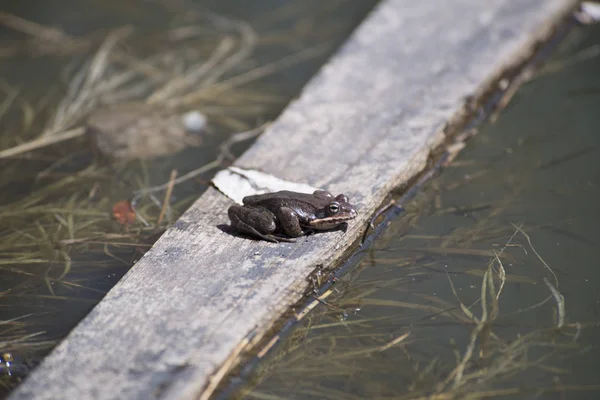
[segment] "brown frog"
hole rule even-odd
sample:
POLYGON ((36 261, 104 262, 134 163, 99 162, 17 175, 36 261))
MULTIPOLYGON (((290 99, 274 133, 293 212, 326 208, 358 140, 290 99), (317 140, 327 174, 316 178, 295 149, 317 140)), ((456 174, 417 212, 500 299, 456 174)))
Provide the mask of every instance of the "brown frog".
POLYGON ((312 194, 283 191, 258 195, 247 196, 242 199, 244 206, 232 205, 228 210, 228 215, 232 225, 237 231, 272 242, 295 242, 294 238, 311 233, 316 230, 328 230, 336 228, 357 216, 356 208, 349 201, 348 197, 342 193, 334 197, 330 192, 318 190, 312 194))

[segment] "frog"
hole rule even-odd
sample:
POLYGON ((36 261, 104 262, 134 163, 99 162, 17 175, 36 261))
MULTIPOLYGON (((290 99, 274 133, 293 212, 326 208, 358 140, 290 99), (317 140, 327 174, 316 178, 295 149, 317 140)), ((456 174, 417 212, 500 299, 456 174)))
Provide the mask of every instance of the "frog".
POLYGON ((316 190, 312 194, 289 191, 283 191, 247 196, 242 199, 243 205, 232 205, 228 210, 228 214, 232 227, 238 232, 271 242, 295 242, 296 238, 319 231, 332 230, 346 225, 347 222, 357 217, 357 208, 349 202, 349 198, 343 194, 333 196, 330 192, 323 190, 316 190))

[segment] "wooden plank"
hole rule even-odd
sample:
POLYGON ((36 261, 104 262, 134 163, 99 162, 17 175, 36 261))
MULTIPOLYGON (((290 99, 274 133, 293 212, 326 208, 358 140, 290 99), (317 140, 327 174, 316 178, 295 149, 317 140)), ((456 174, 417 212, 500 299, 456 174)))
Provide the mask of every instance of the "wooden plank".
POLYGON ((245 344, 263 335, 275 320, 301 296, 306 286, 306 277, 318 265, 330 266, 348 246, 360 237, 368 218, 392 188, 406 181, 424 167, 429 150, 443 139, 442 127, 461 111, 464 97, 481 91, 508 66, 529 55, 534 42, 547 36, 551 25, 577 2, 573 0, 456 0, 448 3, 437 0, 388 0, 382 2, 327 66, 314 78, 301 95, 235 165, 247 168, 257 168, 282 178, 348 194, 359 207, 360 216, 346 232, 320 234, 292 243, 274 244, 243 239, 223 233, 217 226, 228 222, 226 211, 231 202, 214 189, 209 189, 153 247, 12 395, 11 399, 191 399, 209 393, 223 363, 245 344))

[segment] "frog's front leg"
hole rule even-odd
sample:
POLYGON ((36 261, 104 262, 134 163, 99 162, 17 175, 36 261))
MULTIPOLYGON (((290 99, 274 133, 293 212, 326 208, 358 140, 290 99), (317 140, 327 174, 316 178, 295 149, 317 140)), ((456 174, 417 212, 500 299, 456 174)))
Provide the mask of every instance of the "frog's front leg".
POLYGON ((300 224, 298 216, 295 211, 291 208, 287 207, 281 207, 278 211, 276 215, 278 221, 284 234, 290 237, 299 237, 305 234, 300 224))
POLYGON ((282 239, 273 235, 277 227, 275 216, 269 210, 262 208, 253 208, 236 205, 232 205, 228 210, 228 215, 232 225, 238 232, 248 234, 252 236, 258 237, 264 240, 276 243, 282 239))

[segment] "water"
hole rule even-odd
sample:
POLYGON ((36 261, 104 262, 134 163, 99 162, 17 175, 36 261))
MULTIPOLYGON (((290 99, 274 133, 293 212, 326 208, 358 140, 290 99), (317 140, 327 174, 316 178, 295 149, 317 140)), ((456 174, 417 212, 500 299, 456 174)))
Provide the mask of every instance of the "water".
POLYGON ((600 305, 600 272, 597 251, 599 247, 600 149, 600 73, 600 25, 574 28, 539 74, 522 86, 494 123, 486 123, 452 164, 424 186, 372 246, 361 250, 361 256, 334 286, 332 294, 301 321, 256 367, 236 396, 252 399, 415 399, 486 398, 596 399, 600 390, 600 350, 597 342, 600 305), (564 298, 564 313, 559 311, 561 294, 564 298))
MULTIPOLYGON (((109 32, 128 23, 135 29, 127 44, 130 55, 139 57, 155 54, 166 39, 166 31, 183 35, 203 28, 203 34, 189 52, 189 57, 208 58, 212 50, 227 33, 240 43, 234 29, 220 33, 193 22, 196 11, 206 9, 248 21, 259 36, 253 55, 221 78, 226 79, 319 46, 321 50, 226 92, 224 96, 212 96, 195 105, 208 114, 210 131, 200 147, 188 148, 174 156, 150 160, 116 161, 99 156, 85 137, 0 160, 0 397, 6 394, 61 339, 69 332, 142 255, 168 226, 204 191, 216 169, 209 170, 175 187, 169 203, 172 210, 158 223, 164 191, 155 192, 155 198, 143 197, 136 207, 149 223, 147 227, 139 218, 127 227, 113 219, 113 204, 133 199, 135 191, 165 183, 174 169, 181 176, 214 160, 219 152, 219 146, 236 132, 252 128, 274 118, 343 41, 374 5, 376 1, 323 0, 265 1, 258 7, 245 1, 96 1, 63 0, 45 6, 33 1, 7 3, 2 10, 41 25, 27 33, 1 26, 0 103, 8 112, 0 114, 0 151, 33 139, 47 125, 66 89, 67 75, 95 51, 109 32), (59 28, 67 38, 44 39, 51 27, 59 28), (70 39, 82 39, 78 45, 66 46, 70 39)), ((232 157, 239 155, 252 141, 247 141, 231 147, 232 157)))

